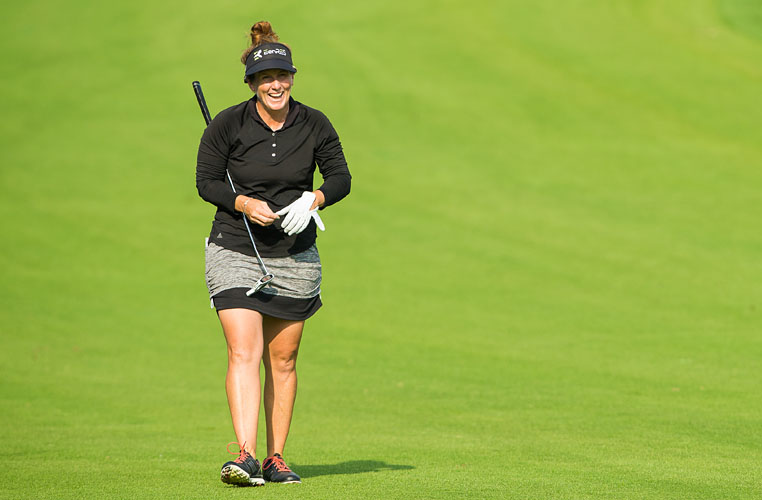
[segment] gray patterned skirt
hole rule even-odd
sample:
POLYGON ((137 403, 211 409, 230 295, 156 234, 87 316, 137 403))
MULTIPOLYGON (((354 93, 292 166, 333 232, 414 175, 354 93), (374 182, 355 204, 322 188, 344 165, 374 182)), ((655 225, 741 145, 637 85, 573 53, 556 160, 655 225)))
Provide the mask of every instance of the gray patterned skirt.
POLYGON ((224 248, 210 241, 206 247, 205 272, 207 286, 213 307, 219 310, 240 307, 256 310, 264 314, 289 320, 303 320, 315 313, 321 305, 320 290, 322 272, 319 254, 315 245, 300 253, 291 256, 274 258, 263 257, 263 261, 274 277, 264 288, 248 297, 244 294, 262 277, 263 273, 255 257, 250 256, 224 248))

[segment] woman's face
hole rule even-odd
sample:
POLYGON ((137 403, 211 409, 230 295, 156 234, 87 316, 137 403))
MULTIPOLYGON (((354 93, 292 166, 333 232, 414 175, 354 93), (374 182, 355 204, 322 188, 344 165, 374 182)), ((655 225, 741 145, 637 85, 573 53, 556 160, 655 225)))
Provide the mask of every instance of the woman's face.
POLYGON ((283 110, 287 105, 289 100, 291 88, 293 84, 293 74, 285 70, 279 69, 270 69, 255 73, 248 83, 253 92, 255 92, 260 103, 270 112, 283 110))

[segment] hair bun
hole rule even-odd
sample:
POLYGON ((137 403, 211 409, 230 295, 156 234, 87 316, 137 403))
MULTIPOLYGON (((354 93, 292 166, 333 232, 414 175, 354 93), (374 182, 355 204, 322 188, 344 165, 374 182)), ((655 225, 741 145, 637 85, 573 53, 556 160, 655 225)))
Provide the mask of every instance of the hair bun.
POLYGON ((253 48, 264 43, 268 43, 277 42, 279 39, 278 35, 274 32, 270 23, 266 21, 261 21, 254 24, 251 28, 251 32, 250 35, 253 48))
POLYGON ((252 44, 244 50, 241 57, 241 61, 245 66, 246 60, 250 53, 258 46, 265 43, 274 43, 279 41, 279 36, 274 32, 270 23, 266 21, 259 21, 252 26, 249 35, 252 44))

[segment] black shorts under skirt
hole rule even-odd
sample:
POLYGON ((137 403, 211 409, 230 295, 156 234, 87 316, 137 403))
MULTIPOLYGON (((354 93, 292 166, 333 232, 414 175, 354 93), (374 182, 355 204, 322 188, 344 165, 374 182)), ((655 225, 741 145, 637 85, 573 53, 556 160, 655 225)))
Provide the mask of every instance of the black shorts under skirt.
POLYGON ((258 292, 250 296, 246 296, 247 288, 231 288, 218 293, 212 298, 216 310, 239 308, 254 310, 262 314, 282 319, 298 321, 309 319, 322 305, 320 294, 311 298, 301 299, 266 294, 258 292))

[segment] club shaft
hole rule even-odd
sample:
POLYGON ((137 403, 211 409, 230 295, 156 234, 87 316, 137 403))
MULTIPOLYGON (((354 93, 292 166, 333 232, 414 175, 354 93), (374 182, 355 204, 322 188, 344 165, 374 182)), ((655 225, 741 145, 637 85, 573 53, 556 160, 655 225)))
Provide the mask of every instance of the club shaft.
MULTIPOLYGON (((207 126, 208 126, 211 121, 211 117, 201 88, 200 82, 194 81, 192 84, 198 103, 207 126)), ((244 216, 243 220, 256 255, 257 260, 265 276, 272 274, 268 270, 257 249, 249 223, 246 216, 244 216)), ((233 193, 237 193, 229 171, 226 169, 226 176, 233 192, 233 193)), ((247 296, 252 294, 258 291, 253 287, 247 294, 247 296)))
POLYGON ((192 83, 196 97, 207 126, 211 122, 211 118, 200 84, 197 80, 192 83))

